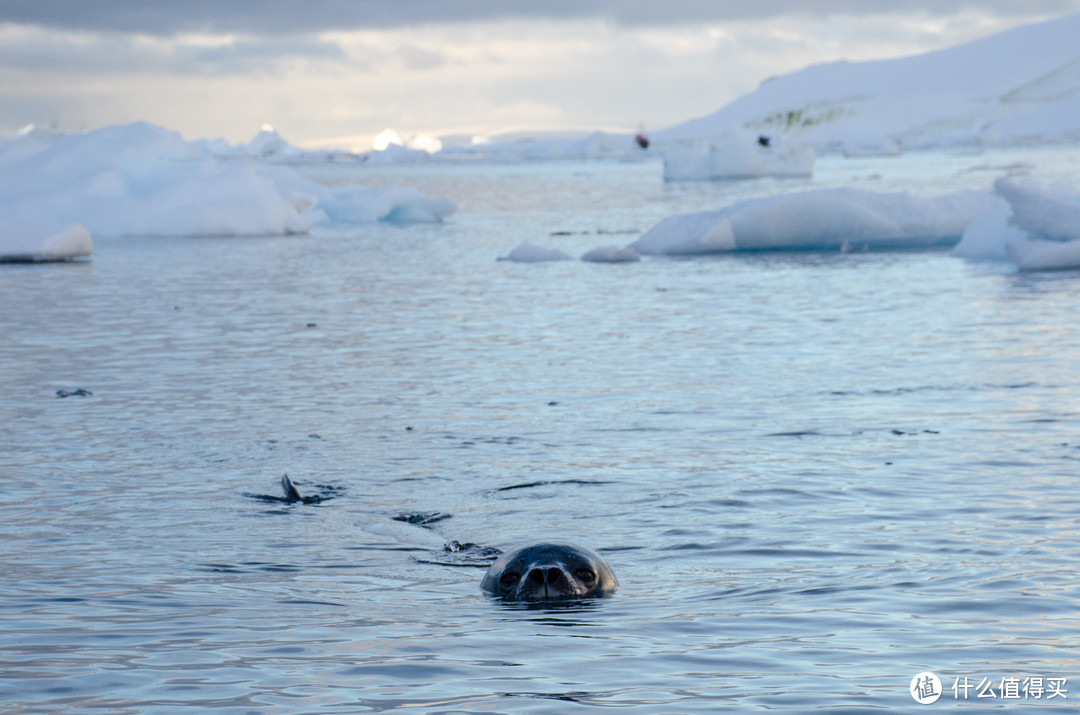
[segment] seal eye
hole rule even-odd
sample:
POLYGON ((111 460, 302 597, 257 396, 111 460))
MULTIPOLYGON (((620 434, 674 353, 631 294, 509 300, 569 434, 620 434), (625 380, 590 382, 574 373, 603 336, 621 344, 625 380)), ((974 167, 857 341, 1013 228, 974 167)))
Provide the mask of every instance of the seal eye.
POLYGON ((512 571, 508 571, 503 573, 499 580, 502 587, 509 589, 517 584, 520 580, 520 573, 512 571))
POLYGON ((573 573, 584 583, 589 584, 596 580, 596 573, 591 570, 582 568, 583 569, 578 569, 573 573))

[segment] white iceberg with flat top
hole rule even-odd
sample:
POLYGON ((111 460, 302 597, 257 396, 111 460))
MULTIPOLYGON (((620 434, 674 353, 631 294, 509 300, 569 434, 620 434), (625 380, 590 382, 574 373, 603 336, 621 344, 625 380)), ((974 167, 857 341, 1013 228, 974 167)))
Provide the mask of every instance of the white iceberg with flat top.
POLYGON ((719 210, 689 213, 669 217, 652 228, 630 247, 641 254, 674 255, 771 250, 872 250, 947 247, 957 243, 969 221, 981 212, 993 206, 995 198, 987 192, 964 192, 936 198, 924 198, 905 193, 879 193, 849 188, 811 190, 813 191, 743 201, 719 210))

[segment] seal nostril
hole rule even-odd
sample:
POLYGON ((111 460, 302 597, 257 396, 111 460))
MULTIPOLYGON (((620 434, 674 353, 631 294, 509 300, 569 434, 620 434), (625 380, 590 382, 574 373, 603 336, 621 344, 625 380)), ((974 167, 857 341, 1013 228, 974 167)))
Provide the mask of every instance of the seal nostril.
POLYGON ((618 584, 607 564, 596 554, 590 550, 565 544, 538 543, 519 547, 505 553, 494 562, 483 578, 480 588, 490 594, 521 601, 552 601, 607 596, 618 584))

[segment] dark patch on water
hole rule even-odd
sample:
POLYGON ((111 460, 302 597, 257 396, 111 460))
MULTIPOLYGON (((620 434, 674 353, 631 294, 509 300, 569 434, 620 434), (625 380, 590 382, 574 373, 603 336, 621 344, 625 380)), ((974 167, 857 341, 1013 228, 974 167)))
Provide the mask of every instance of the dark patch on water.
POLYGON ((242 562, 238 564, 204 563, 197 566, 201 570, 218 573, 229 573, 233 574, 246 573, 254 571, 277 572, 298 572, 303 569, 299 566, 291 564, 287 564, 253 561, 251 562, 242 562))
POLYGON ((580 691, 573 691, 566 693, 542 693, 538 692, 504 693, 504 697, 520 697, 547 700, 554 700, 584 704, 586 698, 591 698, 591 693, 580 691))
POLYGON ((495 489, 496 492, 501 492, 532 488, 551 485, 569 484, 580 485, 600 485, 609 484, 613 482, 602 480, 592 480, 568 479, 566 480, 543 480, 506 486, 495 489))
POLYGON ((234 565, 210 563, 199 564, 199 569, 207 571, 221 573, 243 573, 243 571, 234 565))
POLYGON ((752 506, 750 503, 742 500, 732 499, 716 499, 707 501, 704 503, 714 506, 729 508, 748 508, 752 506))
MULTIPOLYGON (((348 604, 300 599, 279 599, 276 603, 288 605, 318 605, 329 606, 344 607, 348 604)), ((301 652, 303 649, 276 649, 276 652, 287 652, 288 650, 292 650, 296 652, 301 652)))
POLYGON ((59 398, 76 397, 85 397, 90 396, 94 393, 85 389, 79 388, 73 391, 61 390, 57 390, 55 395, 59 398))
POLYGON ((416 513, 405 513, 392 517, 393 520, 416 525, 423 527, 427 527, 435 523, 451 518, 452 514, 437 512, 418 512, 416 513))
MULTIPOLYGON (((465 437, 450 433, 442 434, 442 438, 449 441, 458 441, 458 446, 464 448, 470 448, 480 445, 490 445, 513 446, 522 441, 522 437, 512 435, 508 436, 498 436, 482 435, 470 437, 465 437)), ((413 431, 413 426, 406 426, 405 431, 413 431)))
POLYGON ((1012 390, 1038 387, 1039 383, 1032 381, 1015 383, 991 383, 964 385, 928 385, 911 387, 885 388, 877 388, 863 391, 857 390, 834 390, 827 393, 834 396, 899 396, 922 392, 945 392, 968 391, 995 390, 1005 389, 1012 390))

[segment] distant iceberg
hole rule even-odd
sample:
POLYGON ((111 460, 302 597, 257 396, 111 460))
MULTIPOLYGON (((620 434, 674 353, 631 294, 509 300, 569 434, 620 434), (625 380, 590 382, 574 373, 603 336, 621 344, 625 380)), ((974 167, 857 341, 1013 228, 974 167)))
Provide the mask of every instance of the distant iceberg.
POLYGON ((61 261, 91 256, 93 251, 92 239, 88 231, 82 226, 77 224, 65 227, 36 226, 29 228, 18 226, 0 219, 0 262, 36 262, 61 261))
POLYGON ((733 128, 726 128, 716 139, 682 143, 664 148, 664 177, 667 181, 753 178, 763 176, 812 176, 815 160, 814 149, 808 145, 792 145, 781 136, 773 138, 763 135, 759 138, 733 128))
MULTIPOLYGON (((0 257, 86 255, 91 251, 90 235, 185 236, 227 236, 299 234, 308 232, 314 224, 325 221, 342 223, 440 221, 455 210, 453 202, 430 199, 415 189, 391 187, 376 190, 353 185, 333 188, 305 179, 290 168, 278 164, 252 161, 220 161, 213 143, 185 141, 178 133, 145 122, 107 127, 89 133, 56 136, 28 130, 0 142, 0 257)), ((263 147, 273 147, 272 137, 264 136, 263 147)))
POLYGON ((303 154, 302 150, 285 141, 272 125, 264 124, 256 135, 248 144, 241 147, 243 153, 250 156, 259 157, 295 157, 303 154))
POLYGON ((569 160, 624 159, 636 158, 647 153, 636 143, 633 135, 597 131, 587 134, 575 134, 567 136, 552 136, 541 133, 534 135, 518 135, 486 138, 474 137, 468 142, 444 147, 439 156, 450 159, 457 158, 483 159, 502 162, 569 160))
POLYGON ((508 255, 497 260, 506 261, 532 263, 554 261, 570 260, 570 256, 561 250, 540 246, 526 241, 512 249, 508 255))
POLYGON ((442 148, 442 142, 437 138, 422 134, 414 134, 407 137, 393 129, 387 128, 373 139, 373 149, 378 152, 385 151, 393 147, 397 147, 428 154, 439 152, 442 148))
POLYGON ((948 247, 957 243, 969 221, 995 204, 995 197, 988 192, 964 192, 936 198, 922 198, 906 193, 878 193, 849 188, 825 189, 743 201, 719 210, 675 215, 660 222, 629 247, 640 253, 652 255, 682 255, 744 251, 808 250, 829 251, 908 249, 948 247))

